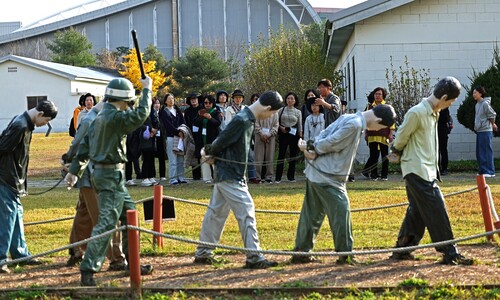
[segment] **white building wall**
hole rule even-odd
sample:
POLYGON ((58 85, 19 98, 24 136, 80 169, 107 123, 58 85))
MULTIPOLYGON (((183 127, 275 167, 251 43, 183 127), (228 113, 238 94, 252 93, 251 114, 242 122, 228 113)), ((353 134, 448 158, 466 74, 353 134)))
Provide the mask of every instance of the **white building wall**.
MULTIPOLYGON (((349 104, 350 110, 363 110, 367 104, 366 95, 377 86, 387 87, 386 69, 390 69, 390 60, 392 55, 395 70, 404 64, 404 58, 408 58, 410 66, 416 69, 429 69, 431 84, 436 83, 438 79, 448 75, 458 78, 464 86, 471 86, 470 78, 473 70, 483 71, 491 65, 495 43, 500 39, 500 1, 490 0, 419 0, 357 23, 354 32, 341 58, 338 68, 344 70, 354 55, 356 70, 355 78, 356 96, 349 104)), ((462 94, 450 109, 455 126, 449 138, 449 150, 450 160, 466 160, 475 159, 475 134, 461 125, 456 118, 456 112, 466 93, 464 88, 462 94)), ((362 162, 368 158, 368 149, 362 145, 357 159, 362 162)), ((495 138, 493 147, 496 156, 500 155, 500 139, 495 138)))
MULTIPOLYGON (((0 65, 0 93, 5 96, 0 99, 0 104, 2 108, 0 112, 0 132, 3 130, 14 116, 22 113, 27 110, 27 97, 32 96, 47 96, 47 99, 53 101, 58 109, 58 116, 50 123, 53 127, 53 132, 67 132, 74 108, 78 105, 78 102, 81 95, 89 92, 96 95, 103 95, 105 90, 106 85, 97 84, 85 82, 72 81, 64 77, 58 76, 35 68, 10 61, 6 61, 0 65), (7 72, 9 68, 17 67, 17 72, 7 72)), ((44 132, 48 129, 45 127, 36 129, 36 132, 44 132)))

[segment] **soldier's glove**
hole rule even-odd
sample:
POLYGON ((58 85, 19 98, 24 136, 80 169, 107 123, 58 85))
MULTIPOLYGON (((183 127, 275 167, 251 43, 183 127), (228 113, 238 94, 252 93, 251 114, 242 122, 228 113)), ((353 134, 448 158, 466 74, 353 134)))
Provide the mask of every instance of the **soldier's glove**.
POLYGON ((78 176, 75 175, 70 173, 67 173, 64 179, 68 186, 68 189, 72 188, 77 182, 78 180, 78 176))
POLYGON ((153 82, 151 78, 147 75, 146 76, 143 80, 141 77, 140 81, 142 84, 143 89, 147 89, 146 88, 150 90, 151 92, 152 90, 152 84, 153 82))

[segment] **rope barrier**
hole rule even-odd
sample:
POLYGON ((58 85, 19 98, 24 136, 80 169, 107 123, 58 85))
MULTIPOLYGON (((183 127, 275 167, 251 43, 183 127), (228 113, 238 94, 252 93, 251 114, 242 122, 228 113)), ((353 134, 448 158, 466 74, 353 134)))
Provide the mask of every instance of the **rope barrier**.
POLYGON ((95 236, 64 246, 40 253, 26 257, 11 260, 7 260, 3 262, 0 262, 0 266, 20 263, 36 258, 42 257, 51 254, 55 253, 88 243, 89 241, 98 239, 103 238, 114 233, 118 231, 122 231, 127 229, 127 226, 123 225, 123 226, 118 227, 95 236))
MULTIPOLYGON (((407 206, 409 202, 404 202, 402 203, 385 205, 381 206, 371 207, 365 208, 351 209, 351 212, 358 212, 376 210, 384 209, 402 206, 407 206)), ((195 205, 208 207, 208 204, 201 202, 168 196, 164 196, 163 199, 166 199, 186 203, 195 205)), ((263 213, 282 214, 300 214, 300 211, 288 211, 272 210, 268 210, 256 209, 255 212, 263 213)), ((451 193, 444 195, 445 198, 473 191, 478 187, 473 187, 468 189, 451 193)))
POLYGON ((24 226, 36 225, 43 224, 52 223, 56 222, 69 220, 74 219, 74 216, 69 216, 67 217, 63 217, 55 219, 47 220, 43 221, 39 221, 24 223, 24 226))
POLYGON ((458 244, 458 243, 500 233, 500 229, 456 239, 421 245, 405 247, 355 251, 343 252, 322 251, 316 252, 307 252, 280 250, 259 250, 225 245, 205 242, 197 240, 161 233, 135 226, 127 225, 121 226, 81 241, 27 257, 0 262, 0 266, 21 263, 36 258, 62 251, 87 243, 92 240, 103 238, 116 232, 130 229, 182 242, 199 245, 211 248, 217 248, 247 253, 255 253, 292 256, 292 255, 311 256, 337 256, 360 255, 368 255, 388 253, 406 252, 410 252, 421 249, 430 248, 436 248, 451 244, 458 244))
POLYGON ((157 232, 139 227, 127 225, 127 228, 154 235, 161 236, 165 238, 182 242, 204 246, 211 248, 217 248, 241 252, 248 253, 274 254, 277 255, 302 255, 306 256, 310 255, 321 256, 335 256, 358 255, 366 255, 399 252, 410 252, 416 250, 427 248, 435 248, 475 239, 494 234, 500 232, 500 229, 456 239, 414 246, 382 249, 358 251, 342 252, 334 252, 330 251, 320 252, 307 252, 278 250, 259 250, 211 243, 201 241, 157 232))
MULTIPOLYGON (((44 224, 62 221, 70 220, 74 219, 74 216, 70 216, 66 217, 63 217, 49 220, 41 221, 30 222, 24 223, 24 226, 28 226, 35 225, 44 224)), ((153 197, 149 197, 135 201, 136 204, 139 204, 148 201, 153 200, 153 197)))
MULTIPOLYGON (((351 212, 358 212, 384 209, 397 207, 409 205, 407 201, 402 203, 392 204, 374 207, 364 208, 351 209, 351 212)), ((206 203, 169 196, 163 196, 163 200, 164 199, 195 205, 201 206, 208 207, 208 204, 206 203)), ((34 225, 45 224, 62 221, 70 220, 74 219, 74 216, 69 216, 50 220, 31 222, 24 223, 24 226, 29 226, 34 225)), ((279 214, 287 214, 296 215, 300 214, 300 211, 292 211, 270 210, 257 209, 254 211, 258 213, 279 214)), ((445 198, 472 191, 476 189, 476 186, 468 189, 451 193, 444 195, 445 198)), ((144 202, 153 200, 155 197, 148 197, 135 201, 136 205, 144 202)))

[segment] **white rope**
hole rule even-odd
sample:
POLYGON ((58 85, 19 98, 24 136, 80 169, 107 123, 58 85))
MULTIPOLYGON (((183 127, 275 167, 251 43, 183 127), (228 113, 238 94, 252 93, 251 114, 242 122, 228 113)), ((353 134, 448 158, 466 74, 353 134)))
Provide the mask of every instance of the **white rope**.
POLYGON ((40 257, 59 252, 65 250, 73 248, 87 243, 93 240, 100 239, 119 231, 125 230, 128 227, 124 225, 119 227, 118 227, 95 236, 90 237, 88 238, 71 244, 57 248, 44 252, 26 257, 11 260, 7 260, 3 262, 0 262, 0 266, 20 263, 36 258, 40 257))
POLYGON ((489 236, 500 232, 500 229, 456 239, 428 244, 414 246, 382 249, 344 252, 331 252, 333 251, 313 252, 287 251, 281 250, 260 250, 210 243, 192 239, 165 234, 131 225, 124 225, 86 239, 81 241, 51 250, 27 257, 1 262, 0 266, 20 263, 26 261, 76 247, 94 240, 102 238, 112 234, 117 231, 127 230, 131 229, 177 241, 204 246, 211 248, 217 248, 236 251, 246 253, 255 253, 281 255, 285 255, 289 256, 293 255, 312 256, 336 256, 359 255, 367 255, 388 253, 397 252, 409 252, 420 249, 429 248, 435 248, 447 245, 480 238, 485 236, 489 236))
POLYGON ((298 255, 333 256, 360 255, 383 254, 381 253, 403 252, 409 252, 420 249, 429 248, 435 248, 443 246, 480 238, 486 236, 492 235, 500 232, 500 229, 461 238, 428 244, 424 244, 415 246, 392 248, 360 251, 340 252, 305 252, 295 251, 273 250, 259 250, 211 243, 201 241, 157 232, 152 230, 144 229, 139 227, 128 225, 128 228, 151 234, 156 236, 160 236, 169 239, 187 243, 195 244, 212 248, 217 248, 247 253, 275 254, 276 255, 298 255))
POLYGON ((490 203, 490 207, 491 213, 493 217, 495 220, 495 222, 499 222, 499 218, 496 211, 495 206, 491 192, 489 185, 486 185, 486 189, 488 198, 490 203))
MULTIPOLYGON (((391 204, 382 206, 372 207, 365 208, 351 209, 351 212, 358 212, 376 210, 384 209, 402 206, 407 206, 409 202, 403 202, 405 203, 391 204)), ((168 196, 163 196, 163 199, 167 199, 180 202, 191 204, 195 205, 208 207, 208 204, 206 203, 190 200, 168 196)), ((300 211, 292 211, 272 210, 268 210, 256 209, 255 212, 263 213, 278 214, 300 214, 300 211)), ((444 195, 445 198, 472 191, 476 189, 475 187, 460 191, 459 191, 444 195)))

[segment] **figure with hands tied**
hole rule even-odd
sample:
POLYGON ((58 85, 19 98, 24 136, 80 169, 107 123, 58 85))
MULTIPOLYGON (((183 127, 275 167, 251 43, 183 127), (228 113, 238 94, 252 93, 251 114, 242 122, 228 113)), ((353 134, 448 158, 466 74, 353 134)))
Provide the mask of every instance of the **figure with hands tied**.
MULTIPOLYGON (((307 252, 311 251, 325 217, 327 215, 334 240, 335 252, 347 252, 352 251, 353 245, 352 227, 350 213, 350 203, 346 189, 346 185, 356 153, 362 133, 366 130, 378 130, 392 126, 396 115, 392 106, 381 104, 374 109, 354 114, 344 114, 332 123, 313 139, 306 141, 299 139, 298 148, 303 152, 306 159, 306 167, 304 172, 306 177, 306 189, 297 229, 294 251, 307 252)), ((292 255, 292 263, 308 263, 317 260, 312 256, 292 255)), ((349 256, 340 256, 337 262, 338 264, 353 263, 353 258, 349 256)))
MULTIPOLYGON (((204 217, 199 240, 210 243, 218 243, 220 239, 231 210, 239 224, 242 240, 245 248, 259 250, 261 249, 257 230, 254 202, 249 192, 246 179, 246 175, 250 143, 254 130, 255 120, 269 118, 283 106, 283 100, 280 94, 271 90, 261 95, 258 101, 249 106, 244 108, 232 118, 232 120, 213 142, 204 146, 200 152, 202 159, 205 163, 214 164, 215 168, 214 187, 207 210, 204 217), (214 156, 219 158, 213 162, 214 156)), ((252 269, 263 269, 276 266, 276 262, 267 260, 262 253, 254 252, 247 252, 246 257, 245 267, 252 269)), ((199 244, 196 250, 194 263, 201 264, 211 264, 216 261, 213 251, 213 247, 199 244)))
MULTIPOLYGON (((418 245, 422 238, 426 227, 433 243, 452 240, 454 238, 443 195, 437 183, 441 178, 437 168, 438 164, 438 152, 437 123, 440 111, 451 106, 458 97, 462 87, 459 81, 453 77, 445 77, 437 83, 431 95, 408 110, 404 117, 403 123, 398 128, 396 137, 391 147, 392 153, 387 156, 391 162, 401 162, 401 169, 405 184, 409 204, 396 241, 396 247, 409 247, 418 245)), ((440 263, 451 265, 473 265, 473 260, 460 254, 455 244, 448 244, 435 248, 444 255, 440 263)), ((410 260, 415 259, 409 250, 392 253, 391 258, 399 260, 410 260)))

